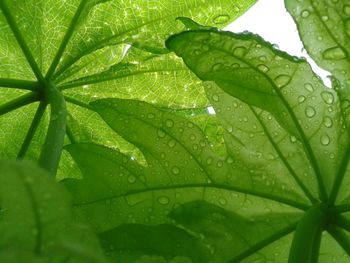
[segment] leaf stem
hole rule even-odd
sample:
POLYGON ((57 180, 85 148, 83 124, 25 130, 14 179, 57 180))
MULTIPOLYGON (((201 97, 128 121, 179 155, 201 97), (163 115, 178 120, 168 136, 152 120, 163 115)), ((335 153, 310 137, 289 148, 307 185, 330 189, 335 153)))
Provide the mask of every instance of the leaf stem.
POLYGON ((95 111, 93 107, 88 104, 85 103, 74 99, 67 96, 64 96, 64 99, 68 102, 75 105, 80 106, 80 107, 88 109, 92 111, 95 111))
POLYGON ((345 217, 341 215, 335 215, 333 219, 333 220, 337 226, 339 226, 344 229, 348 231, 349 233, 350 231, 350 220, 345 217))
POLYGON ((30 90, 35 91, 39 89, 38 84, 38 82, 34 81, 24 80, 5 78, 0 78, 0 87, 9 88, 13 88, 25 90, 30 90))
POLYGON ((344 231, 342 229, 335 225, 330 225, 327 230, 328 232, 337 242, 344 250, 350 257, 350 240, 346 233, 344 233, 344 231))
POLYGON ((299 178, 283 154, 279 147, 273 139, 266 126, 263 122, 260 117, 252 106, 249 106, 249 107, 262 127, 266 136, 277 153, 283 163, 292 176, 293 178, 301 189, 312 204, 315 204, 317 201, 308 189, 304 184, 299 178))
POLYGON ((329 203, 332 204, 334 204, 336 200, 337 196, 343 180, 346 173, 347 168, 349 164, 350 158, 350 144, 349 144, 345 153, 342 160, 333 185, 329 199, 329 203))
POLYGON ((341 213, 350 212, 350 204, 348 203, 346 204, 344 204, 338 205, 333 208, 332 209, 333 212, 336 213, 341 213))
POLYGON ((50 119, 49 125, 44 145, 43 146, 39 160, 39 165, 50 172, 53 176, 56 174, 62 150, 64 143, 66 124, 66 115, 67 117, 66 103, 62 94, 56 87, 52 82, 47 83, 45 91, 47 92, 46 96, 51 108, 50 119))
POLYGON ((76 142, 76 141, 72 132, 69 125, 67 123, 66 128, 66 134, 71 144, 77 143, 76 142))
POLYGON ((265 239, 251 246, 246 250, 228 261, 228 263, 234 263, 241 262, 241 261, 255 253, 265 247, 277 240, 289 234, 296 229, 297 224, 296 223, 282 229, 265 239))
POLYGON ((29 129, 23 142, 20 150, 17 156, 18 161, 19 160, 23 159, 33 138, 40 122, 43 115, 45 111, 47 104, 41 101, 34 116, 33 120, 29 129))
POLYGON ((314 263, 319 253, 319 249, 321 237, 323 231, 328 223, 329 219, 329 209, 327 204, 317 204, 310 208, 305 214, 299 222, 294 235, 289 255, 289 263, 314 263))
POLYGON ((24 54, 34 73, 39 82, 44 82, 44 78, 36 62, 19 29, 17 24, 8 7, 6 3, 6 1, 2 0, 0 2, 0 8, 2 11, 14 35, 24 54))
POLYGON ((88 1, 86 0, 81 0, 79 5, 72 19, 63 39, 57 52, 50 66, 46 75, 46 79, 50 79, 54 73, 63 54, 68 43, 74 32, 74 30, 76 26, 81 14, 83 11, 85 6, 88 1))
POLYGON ((0 106, 0 116, 17 109, 19 108, 27 105, 38 100, 38 97, 36 93, 31 92, 31 93, 26 94, 19 97, 15 99, 1 105, 0 106))
MULTIPOLYGON (((276 85, 274 81, 267 75, 263 75, 266 79, 271 85, 285 107, 289 115, 292 119, 296 129, 299 134, 302 143, 305 149, 308 158, 316 175, 317 182, 318 184, 318 188, 319 194, 321 201, 327 201, 328 197, 324 183, 322 179, 322 174, 319 167, 318 163, 312 148, 309 143, 304 131, 299 122, 292 109, 286 100, 281 91, 276 85)), ((261 72, 252 64, 245 60, 240 57, 234 55, 223 49, 217 48, 220 51, 229 55, 229 56, 233 56, 238 60, 244 63, 258 73, 261 74, 261 72)))

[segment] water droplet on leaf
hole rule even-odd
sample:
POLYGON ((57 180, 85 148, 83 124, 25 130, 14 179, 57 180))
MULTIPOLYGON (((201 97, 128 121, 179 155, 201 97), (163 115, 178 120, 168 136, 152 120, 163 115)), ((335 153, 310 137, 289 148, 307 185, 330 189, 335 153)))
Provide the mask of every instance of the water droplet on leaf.
POLYGON ((305 85, 304 83, 304 88, 309 92, 313 92, 314 90, 314 88, 312 84, 308 83, 306 83, 305 85))
POLYGON ((174 124, 173 120, 169 119, 167 119, 165 125, 166 123, 166 127, 170 128, 174 126, 174 124))
POLYGON ((316 112, 314 108, 310 106, 308 106, 305 110, 305 115, 309 118, 311 118, 315 116, 316 112))
POLYGON ((325 127, 329 128, 332 127, 333 123, 332 119, 330 117, 326 116, 324 119, 324 123, 323 121, 325 127))
POLYGON ((275 79, 275 81, 278 87, 280 88, 285 86, 289 83, 291 78, 289 77, 291 76, 286 75, 282 75, 284 74, 277 76, 275 79))
POLYGON ((169 198, 165 196, 161 196, 158 198, 158 202, 163 205, 167 205, 169 202, 169 198))
POLYGON ((301 17, 305 18, 309 17, 310 13, 308 10, 305 10, 301 12, 301 17))
POLYGON ((333 47, 326 50, 322 53, 322 57, 326 60, 338 60, 346 58, 346 54, 341 48, 337 47, 333 47))
POLYGON ((178 174, 180 173, 180 169, 176 166, 174 166, 174 168, 173 166, 171 170, 172 172, 172 173, 177 175, 178 174))
POLYGON ((248 52, 247 48, 243 47, 236 47, 233 51, 233 53, 235 56, 242 57, 248 52))
POLYGON ((329 145, 330 141, 330 139, 328 135, 326 134, 324 135, 322 135, 320 139, 321 144, 325 146, 329 145))
POLYGON ((215 17, 214 16, 213 22, 216 24, 223 24, 229 21, 230 20, 230 16, 226 14, 222 14, 224 15, 219 15, 215 17))
POLYGON ((134 175, 130 175, 128 178, 128 182, 132 184, 136 182, 136 177, 134 175))
POLYGON ((258 64, 258 69, 262 72, 266 73, 270 70, 269 69, 266 65, 262 64, 260 64, 259 66, 258 64))
POLYGON ((325 91, 321 93, 322 98, 325 103, 329 104, 333 104, 334 100, 333 94, 329 92, 325 91))
POLYGON ((218 94, 213 94, 212 97, 213 101, 218 102, 219 101, 219 97, 218 94))

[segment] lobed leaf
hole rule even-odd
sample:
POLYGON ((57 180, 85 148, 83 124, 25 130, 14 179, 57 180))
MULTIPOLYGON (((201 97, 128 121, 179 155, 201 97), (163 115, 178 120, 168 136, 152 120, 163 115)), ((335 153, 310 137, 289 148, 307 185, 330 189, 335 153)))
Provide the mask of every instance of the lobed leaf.
POLYGON ((81 224, 75 223, 72 217, 69 204, 69 199, 67 194, 62 187, 57 185, 47 173, 33 165, 26 163, 20 163, 1 161, 0 176, 0 198, 1 202, 0 219, 0 230, 2 234, 0 240, 0 244, 1 250, 0 259, 7 260, 17 258, 15 262, 24 262, 25 257, 28 261, 25 262, 60 262, 67 259, 74 260, 74 262, 84 262, 88 259, 92 262, 105 262, 104 257, 99 249, 97 241, 90 229, 81 224))

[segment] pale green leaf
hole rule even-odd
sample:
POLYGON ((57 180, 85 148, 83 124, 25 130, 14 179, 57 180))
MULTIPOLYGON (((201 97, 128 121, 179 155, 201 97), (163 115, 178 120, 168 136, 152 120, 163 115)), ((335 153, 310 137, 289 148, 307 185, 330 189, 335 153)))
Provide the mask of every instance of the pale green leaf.
POLYGON ((341 81, 344 86, 350 87, 350 59, 349 55, 350 51, 350 0, 309 0, 301 1, 285 0, 286 7, 294 19, 297 24, 300 36, 306 49, 312 58, 323 68, 331 72, 334 77, 341 81))
POLYGON ((348 139, 342 125, 342 121, 337 93, 324 87, 320 79, 314 75, 310 67, 305 60, 294 58, 285 53, 274 49, 271 45, 255 35, 249 34, 239 35, 227 32, 211 31, 190 31, 174 36, 167 41, 168 46, 184 59, 187 65, 203 80, 212 81, 225 92, 239 100, 233 100, 223 98, 214 90, 209 93, 212 103, 218 107, 217 111, 219 115, 223 115, 226 128, 233 136, 227 141, 233 157, 239 149, 243 154, 239 159, 240 165, 247 165, 260 174, 268 171, 270 167, 259 169, 259 162, 266 164, 271 167, 271 172, 281 177, 279 169, 269 162, 261 162, 258 156, 273 159, 277 157, 284 167, 286 175, 302 182, 306 180, 316 180, 321 198, 325 198, 341 164, 341 158, 347 154, 342 145, 347 144, 348 139), (240 114, 234 114, 232 120, 232 110, 238 110, 240 114), (295 155, 292 165, 289 155, 295 155), (267 143, 272 150, 265 151, 267 143), (300 171, 301 166, 305 171, 300 171), (249 158, 246 162, 243 158, 249 158))
MULTIPOLYGON (((56 0, 42 1, 24 0, 20 2, 6 0, 1 2, 0 24, 1 28, 0 41, 0 96, 1 100, 0 111, 1 119, 0 123, 1 135, 0 153, 3 157, 14 158, 18 156, 36 160, 39 155, 48 123, 48 114, 44 113, 42 121, 31 124, 31 120, 38 106, 31 105, 24 109, 14 110, 36 100, 44 99, 41 92, 39 97, 37 91, 42 88, 48 80, 65 94, 67 100, 69 114, 78 121, 79 127, 75 129, 68 126, 67 133, 71 132, 65 142, 75 141, 82 142, 89 141, 120 149, 124 152, 132 152, 139 161, 143 158, 134 147, 106 128, 101 118, 91 112, 85 104, 97 99, 113 97, 122 98, 134 98, 176 108, 184 108, 204 106, 208 104, 201 82, 183 64, 177 57, 167 51, 163 43, 170 34, 181 31, 184 27, 176 18, 180 16, 188 16, 198 19, 202 23, 223 27, 246 11, 256 0, 234 1, 229 0, 214 2, 186 0, 176 1, 119 1, 75 0, 64 2, 56 0), (17 98, 27 93, 34 99, 22 98, 20 104, 17 98), (79 136, 81 127, 87 135, 82 140, 79 136), (31 132, 27 132, 31 126, 35 126, 31 132), (26 89, 34 91, 29 94, 26 89)), ((64 152, 58 171, 58 178, 71 177, 79 177, 79 171, 68 154, 64 152)))

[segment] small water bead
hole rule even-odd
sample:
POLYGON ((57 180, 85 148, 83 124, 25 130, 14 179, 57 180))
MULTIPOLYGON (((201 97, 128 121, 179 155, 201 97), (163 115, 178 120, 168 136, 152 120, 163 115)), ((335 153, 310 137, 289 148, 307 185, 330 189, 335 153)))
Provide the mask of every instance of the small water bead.
POLYGON ((294 143, 297 141, 297 138, 294 136, 290 136, 290 140, 293 144, 294 143))
POLYGON ((340 60, 346 58, 346 53, 339 47, 334 47, 326 50, 322 53, 322 57, 326 60, 340 60))
POLYGON ((261 64, 257 66, 259 67, 258 68, 261 72, 266 73, 269 71, 269 67, 265 66, 267 65, 261 64))
POLYGON ((290 76, 282 74, 282 75, 277 76, 275 79, 276 85, 280 88, 284 87, 285 86, 289 83, 291 79, 290 76))
POLYGON ((164 131, 160 130, 158 130, 157 133, 158 137, 163 138, 167 135, 166 134, 164 131))
POLYGON ((333 123, 332 119, 329 117, 327 115, 324 119, 323 123, 325 127, 329 128, 332 127, 333 123))
POLYGON ((322 135, 320 139, 321 144, 325 146, 329 145, 330 141, 330 137, 326 134, 324 135, 322 135))
POLYGON ((325 91, 321 93, 321 96, 324 102, 331 105, 331 103, 332 105, 334 101, 334 97, 332 93, 325 91))
POLYGON ((311 118, 315 116, 316 115, 316 111, 313 107, 309 106, 305 109, 305 115, 309 118, 311 118))
POLYGON ((207 158, 206 162, 209 166, 213 161, 213 158, 212 157, 208 157, 210 158, 207 158))
POLYGON ((155 118, 155 114, 151 113, 148 113, 147 116, 147 118, 151 119, 155 118))
POLYGON ((305 101, 306 99, 306 97, 302 95, 298 97, 298 102, 301 103, 305 101))
POLYGON ((304 88, 309 92, 313 92, 314 90, 314 88, 312 84, 308 83, 306 83, 305 85, 304 83, 304 88))
POLYGON ((223 67, 224 67, 222 63, 217 63, 213 65, 211 69, 211 71, 216 72, 217 72, 223 69, 223 67))
POLYGON ((217 163, 217 167, 222 167, 223 166, 223 162, 222 161, 218 161, 217 163))
POLYGON ((176 143, 176 141, 171 139, 171 140, 168 141, 168 146, 171 148, 175 147, 176 143))
POLYGON ((233 11, 235 12, 239 12, 240 10, 239 6, 238 6, 234 4, 233 7, 233 11))
POLYGON ((228 164, 232 164, 234 161, 234 160, 230 155, 229 158, 228 156, 226 161, 228 164))
POLYGON ((219 204, 223 206, 227 205, 227 200, 225 198, 221 197, 220 199, 219 197, 219 204))
POLYGON ((236 47, 233 51, 233 53, 235 56, 242 57, 248 52, 248 49, 244 47, 236 47))
POLYGON ((164 205, 165 205, 169 204, 169 200, 170 201, 168 197, 164 196, 159 196, 157 200, 158 200, 159 204, 164 205))
POLYGON ((307 10, 305 10, 301 12, 301 16, 302 18, 306 18, 310 16, 310 12, 307 10))
POLYGON ((341 103, 341 109, 344 110, 348 109, 350 106, 350 101, 348 100, 343 100, 341 103))
POLYGON ((233 126, 232 125, 228 125, 226 128, 226 130, 230 133, 234 132, 233 131, 233 126))
POLYGON ((219 15, 215 17, 214 16, 213 22, 216 24, 223 24, 229 21, 230 20, 230 16, 226 14, 222 14, 220 15, 219 15))
POLYGON ((132 184, 136 182, 136 177, 134 175, 130 175, 128 178, 128 182, 132 184))
POLYGON ((166 125, 166 127, 170 128, 174 126, 174 121, 170 119, 167 119, 165 123, 166 125))
POLYGON ((219 97, 218 94, 213 94, 212 97, 213 101, 218 102, 219 101, 219 97))
POLYGON ((180 173, 180 169, 176 166, 173 166, 171 170, 173 174, 177 175, 178 174, 180 173))

